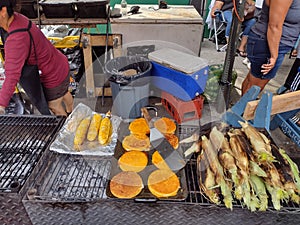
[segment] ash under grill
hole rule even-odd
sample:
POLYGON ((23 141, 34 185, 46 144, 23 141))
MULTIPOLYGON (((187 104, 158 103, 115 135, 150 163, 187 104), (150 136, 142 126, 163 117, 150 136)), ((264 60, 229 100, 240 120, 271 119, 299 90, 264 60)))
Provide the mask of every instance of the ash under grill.
POLYGON ((91 201, 102 198, 106 198, 105 192, 111 168, 111 164, 110 160, 97 157, 80 156, 51 153, 50 157, 48 157, 48 164, 46 165, 46 170, 40 170, 44 173, 39 175, 35 186, 36 190, 30 198, 38 200, 72 202, 80 202, 91 201))
POLYGON ((9 116, 0 116, 0 141, 1 139, 0 148, 0 192, 18 192, 24 184, 43 153, 48 147, 64 121, 64 117, 42 116, 14 116, 16 115, 9 116))

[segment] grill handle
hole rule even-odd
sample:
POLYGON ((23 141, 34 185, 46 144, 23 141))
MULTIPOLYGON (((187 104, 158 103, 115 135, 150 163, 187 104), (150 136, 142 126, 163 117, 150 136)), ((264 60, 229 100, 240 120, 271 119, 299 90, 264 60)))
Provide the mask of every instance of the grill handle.
POLYGON ((138 203, 156 203, 158 199, 154 198, 135 198, 134 201, 138 203))

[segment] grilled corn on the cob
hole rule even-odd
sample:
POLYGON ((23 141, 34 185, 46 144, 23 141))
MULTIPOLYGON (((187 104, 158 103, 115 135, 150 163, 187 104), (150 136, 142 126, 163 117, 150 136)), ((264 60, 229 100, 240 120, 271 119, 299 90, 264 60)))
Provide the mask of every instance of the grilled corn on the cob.
POLYGON ((88 130, 87 137, 88 141, 93 141, 97 138, 99 131, 100 126, 102 118, 103 117, 99 114, 98 113, 94 114, 91 120, 91 122, 88 130))
POLYGON ((249 210, 253 211, 257 210, 264 211, 268 209, 268 202, 272 201, 273 207, 277 210, 281 209, 281 202, 287 202, 291 201, 300 204, 300 179, 299 170, 297 166, 287 154, 284 150, 280 149, 263 133, 246 122, 241 122, 242 129, 225 129, 222 131, 218 128, 212 128, 209 137, 209 141, 204 134, 198 144, 201 144, 201 150, 197 160, 199 183, 200 188, 210 201, 219 204, 218 194, 223 194, 223 201, 228 208, 232 207, 232 203, 231 191, 235 194, 236 199, 241 200, 246 205, 249 210), (231 188, 234 183, 234 189, 231 188))
POLYGON ((272 148, 271 150, 273 155, 275 156, 277 161, 274 164, 279 174, 281 182, 282 182, 284 188, 287 192, 289 196, 290 200, 298 204, 299 204, 300 200, 300 196, 298 194, 300 190, 297 188, 293 173, 290 166, 289 162, 284 158, 282 154, 280 154, 280 151, 278 147, 272 144, 271 146, 272 148))
POLYGON ((300 181, 299 170, 297 165, 288 155, 285 151, 284 149, 279 149, 279 151, 282 156, 288 163, 290 167, 292 175, 293 175, 293 178, 299 192, 300 192, 300 181))
POLYGON ((203 135, 201 138, 202 140, 202 147, 207 156, 208 161, 212 171, 215 174, 216 178, 216 183, 220 186, 221 192, 224 198, 224 203, 226 207, 231 209, 232 211, 232 200, 231 189, 227 182, 226 184, 223 168, 218 159, 216 150, 213 146, 210 140, 208 140, 206 136, 203 135))
POLYGON ((102 119, 99 130, 98 140, 100 144, 104 145, 108 143, 110 137, 112 132, 112 124, 110 118, 112 113, 108 112, 105 117, 106 118, 102 119))
POLYGON ((241 176, 240 184, 242 189, 243 195, 243 200, 246 206, 250 209, 252 208, 251 203, 251 195, 250 190, 251 190, 249 182, 249 161, 246 153, 242 147, 241 143, 239 139, 239 135, 233 134, 229 134, 230 136, 229 142, 231 147, 231 149, 236 160, 236 164, 239 169, 240 169, 239 172, 241 176))
POLYGON ((85 117, 80 123, 76 130, 74 140, 74 146, 75 150, 79 150, 80 148, 80 144, 81 146, 86 138, 86 136, 90 123, 90 117, 85 117))
POLYGON ((268 207, 268 197, 265 185, 263 179, 255 175, 250 175, 250 183, 253 190, 257 196, 259 200, 259 207, 258 207, 260 211, 266 211, 266 210, 268 207))
POLYGON ((262 136, 255 127, 251 126, 248 122, 243 122, 239 121, 242 127, 242 130, 246 135, 250 141, 251 145, 253 146, 253 150, 255 151, 257 155, 258 161, 262 163, 265 162, 272 162, 276 159, 274 157, 269 150, 270 150, 268 145, 266 145, 265 141, 265 137, 262 137, 262 136))
POLYGON ((200 188, 209 199, 212 202, 218 205, 220 204, 219 191, 217 190, 219 190, 218 186, 215 181, 215 176, 213 172, 211 171, 205 152, 202 152, 197 158, 198 170, 199 180, 199 184, 200 188))
POLYGON ((225 172, 229 172, 231 178, 235 186, 235 188, 238 183, 238 176, 237 171, 238 171, 235 160, 227 139, 221 131, 220 131, 215 127, 213 127, 210 133, 210 139, 215 148, 219 148, 218 153, 218 158, 225 171, 225 172))

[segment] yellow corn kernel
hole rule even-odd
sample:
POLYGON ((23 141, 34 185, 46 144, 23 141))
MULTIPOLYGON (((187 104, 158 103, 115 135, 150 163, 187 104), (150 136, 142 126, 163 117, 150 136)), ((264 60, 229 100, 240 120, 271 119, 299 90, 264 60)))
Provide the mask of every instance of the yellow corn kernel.
POLYGON ((106 145, 110 137, 112 128, 112 124, 109 117, 107 115, 101 122, 100 126, 98 139, 100 144, 104 145, 105 143, 106 145))
POLYGON ((88 131, 87 137, 88 141, 94 141, 96 138, 99 132, 100 124, 101 124, 102 116, 100 114, 96 113, 97 114, 94 114, 91 120, 91 121, 88 131))
POLYGON ((82 120, 76 130, 74 140, 74 145, 75 149, 78 149, 80 145, 82 145, 86 137, 87 132, 90 124, 90 117, 87 117, 82 120))

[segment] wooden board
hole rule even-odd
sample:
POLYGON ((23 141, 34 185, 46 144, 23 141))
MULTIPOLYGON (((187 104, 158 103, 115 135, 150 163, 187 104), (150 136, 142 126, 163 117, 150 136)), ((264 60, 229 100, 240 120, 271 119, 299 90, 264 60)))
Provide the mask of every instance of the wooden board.
MULTIPOLYGON (((111 21, 113 23, 163 23, 185 23, 189 24, 194 23, 198 23, 203 24, 203 20, 193 5, 169 5, 169 8, 165 9, 157 9, 158 5, 148 5, 142 4, 138 6, 140 6, 139 13, 134 14, 129 13, 127 16, 123 16, 119 18, 112 18, 111 21)), ((127 5, 127 11, 130 11, 130 8, 135 5, 127 5)), ((120 4, 116 4, 114 8, 121 8, 120 4)))
POLYGON ((44 14, 43 14, 39 17, 41 18, 31 19, 31 20, 38 25, 60 25, 64 24, 69 25, 73 27, 83 28, 92 27, 96 27, 97 24, 105 24, 107 23, 107 19, 101 18, 77 18, 76 20, 73 18, 46 18, 44 14))
MULTIPOLYGON (((300 108, 300 90, 298 91, 292 92, 280 95, 277 95, 273 96, 272 101, 272 106, 271 115, 272 115, 289 111, 300 108)), ((249 120, 254 118, 255 111, 259 100, 255 100, 257 101, 252 101, 247 103, 243 116, 246 120, 249 120)))
MULTIPOLYGON (((106 44, 106 35, 97 35, 83 34, 82 37, 83 46, 84 63, 85 67, 86 85, 86 93, 87 97, 95 97, 99 95, 101 93, 102 96, 102 89, 98 89, 96 90, 97 87, 95 86, 94 77, 92 54, 92 47, 95 46, 105 46, 106 44)), ((108 36, 108 46, 112 46, 113 47, 113 51, 114 57, 116 57, 120 56, 120 51, 122 43, 122 35, 118 34, 113 34, 108 36)))

